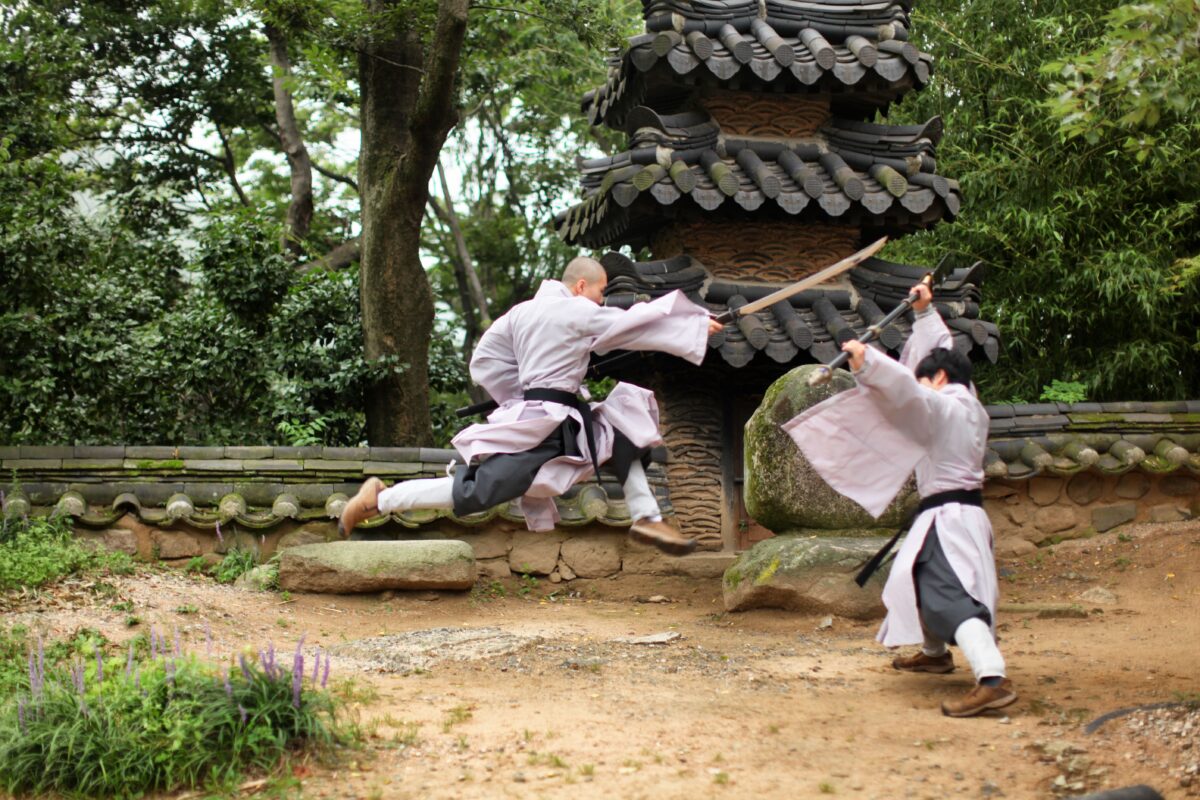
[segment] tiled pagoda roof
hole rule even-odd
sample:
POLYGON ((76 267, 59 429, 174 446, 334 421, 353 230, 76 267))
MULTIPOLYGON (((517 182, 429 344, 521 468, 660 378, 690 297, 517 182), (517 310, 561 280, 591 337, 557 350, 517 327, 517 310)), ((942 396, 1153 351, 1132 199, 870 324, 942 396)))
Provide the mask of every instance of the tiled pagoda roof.
POLYGON ((626 49, 611 59, 606 83, 583 96, 583 110, 591 123, 623 128, 627 114, 638 105, 670 106, 689 93, 688 87, 749 88, 831 92, 840 111, 862 117, 929 81, 931 58, 908 42, 908 4, 788 0, 723 2, 646 2, 646 33, 631 38, 626 49))
MULTIPOLYGON (((744 318, 709 339, 709 347, 731 366, 742 367, 759 358, 786 365, 816 362, 825 363, 836 356, 844 340, 861 336, 871 325, 903 300, 911 286, 927 272, 922 268, 871 258, 848 273, 853 289, 826 289, 805 291, 776 306, 744 318)), ((605 298, 608 305, 622 307, 678 289, 716 314, 762 297, 780 288, 779 284, 712 278, 704 265, 690 256, 636 263, 617 252, 609 252, 601 260, 610 276, 605 298)), ((979 319, 979 289, 971 283, 950 291, 935 288, 935 303, 953 333, 956 347, 973 359, 995 362, 999 353, 999 336, 995 325, 979 319)), ((881 346, 896 355, 911 333, 911 316, 900 318, 882 332, 881 346)))
POLYGON ((716 123, 703 111, 663 116, 641 106, 630 115, 631 148, 613 156, 580 160, 584 200, 555 217, 559 236, 569 243, 593 247, 640 243, 659 226, 664 215, 691 213, 747 214, 832 220, 861 227, 868 234, 910 232, 956 216, 962 203, 958 182, 936 175, 935 147, 943 131, 940 117, 918 126, 889 126, 835 118, 821 128, 818 135, 806 141, 722 137, 716 123))

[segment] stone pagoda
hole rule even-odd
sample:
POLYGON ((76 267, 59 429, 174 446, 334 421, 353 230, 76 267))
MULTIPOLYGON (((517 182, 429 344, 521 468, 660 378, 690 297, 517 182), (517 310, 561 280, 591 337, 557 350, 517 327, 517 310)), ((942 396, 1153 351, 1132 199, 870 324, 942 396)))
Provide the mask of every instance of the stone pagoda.
MULTIPOLYGON (((610 276, 606 304, 624 307, 677 288, 715 312, 745 304, 845 257, 882 235, 899 236, 956 218, 962 201, 959 183, 936 172, 935 150, 943 131, 940 117, 919 125, 889 125, 872 121, 905 95, 929 82, 931 58, 909 42, 909 2, 865 0, 644 0, 645 31, 612 56, 606 83, 583 96, 582 109, 591 123, 626 132, 628 148, 612 156, 579 160, 584 200, 555 217, 558 234, 568 243, 594 249, 613 248, 601 258, 610 276), (632 259, 615 249, 628 246, 632 259)), ((709 356, 699 368, 663 355, 614 360, 609 371, 657 391, 668 452, 666 470, 670 502, 681 525, 708 549, 740 549, 769 534, 748 517, 742 499, 742 429, 772 381, 794 366, 833 359, 845 339, 857 336, 897 304, 928 269, 872 258, 837 281, 738 321, 710 340, 709 356)), ((978 289, 969 283, 934 295, 960 349, 975 359, 996 360, 999 349, 996 327, 978 319, 978 289)), ((896 354, 909 334, 911 319, 902 319, 883 332, 880 346, 896 354)))

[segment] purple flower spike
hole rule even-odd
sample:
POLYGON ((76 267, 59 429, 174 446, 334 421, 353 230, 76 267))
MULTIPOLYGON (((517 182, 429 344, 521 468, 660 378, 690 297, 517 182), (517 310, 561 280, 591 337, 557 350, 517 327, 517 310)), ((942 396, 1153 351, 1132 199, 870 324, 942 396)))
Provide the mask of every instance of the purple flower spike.
POLYGON ((37 657, 39 680, 39 686, 43 686, 45 676, 44 653, 44 643, 42 637, 39 635, 38 642, 38 650, 37 657))
POLYGON ((244 677, 247 682, 251 682, 252 678, 251 673, 244 655, 240 653, 238 657, 241 670, 244 677))
POLYGON ((269 641, 267 655, 268 661, 273 671, 275 664, 275 649, 273 643, 273 641, 269 641))
POLYGON ((99 647, 96 651, 97 673, 97 682, 102 683, 104 679, 103 657, 99 647))
POLYGON ((132 674, 134 663, 134 646, 132 641, 129 646, 126 669, 125 674, 127 679, 132 674))
POLYGON ((177 628, 174 632, 174 653, 177 658, 181 656, 182 652, 181 644, 181 640, 179 632, 177 628))
POLYGON ((70 671, 75 688, 78 693, 82 695, 85 690, 83 667, 82 663, 76 662, 72 666, 70 671))
POLYGON ((292 699, 293 705, 296 709, 300 709, 301 692, 302 688, 303 674, 303 670, 297 670, 293 672, 292 689, 292 699))
POLYGON ((232 701, 233 697, 233 691, 228 670, 224 673, 224 688, 228 699, 232 701))
POLYGON ((321 652, 318 647, 314 659, 313 670, 311 678, 311 682, 315 685, 318 680, 321 656, 321 652))
POLYGON ((219 521, 216 522, 215 531, 219 544, 223 546, 224 545, 224 541, 219 521))
POLYGON ((23 698, 18 698, 18 715, 19 725, 22 733, 26 733, 25 712, 25 702, 23 698))
POLYGON ((30 689, 32 694, 36 697, 40 694, 39 678, 36 667, 35 656, 31 647, 28 653, 28 669, 30 689))
POLYGON ((151 661, 157 659, 157 635, 153 626, 152 625, 149 632, 150 642, 151 661))
POLYGON ((213 644, 213 639, 209 622, 205 620, 206 655, 210 657, 212 656, 213 644))
POLYGON ((331 659, 328 653, 326 653, 324 667, 321 682, 321 688, 325 689, 329 676, 331 659))
POLYGON ((239 704, 238 709, 240 714, 241 724, 245 727, 247 720, 247 712, 243 705, 239 704))

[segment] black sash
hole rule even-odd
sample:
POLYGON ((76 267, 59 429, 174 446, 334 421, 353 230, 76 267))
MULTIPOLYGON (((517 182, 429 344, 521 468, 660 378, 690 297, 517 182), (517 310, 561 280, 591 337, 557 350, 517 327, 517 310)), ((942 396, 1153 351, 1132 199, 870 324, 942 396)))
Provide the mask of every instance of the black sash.
MULTIPOLYGON (((953 503, 983 507, 982 489, 960 489, 940 492, 921 499, 917 511, 918 515, 930 509, 953 503)), ((902 534, 906 532, 908 526, 904 526, 892 537, 866 564, 855 578, 855 582, 861 587, 865 585, 873 573, 877 571, 902 534)))
MULTIPOLYGON (((599 480, 599 468, 597 451, 594 438, 592 410, 588 402, 568 391, 549 388, 531 388, 523 391, 523 399, 527 401, 534 401, 551 402, 575 408, 583 419, 583 426, 587 445, 597 480, 599 480)), ((564 420, 563 431, 564 438, 572 436, 568 423, 564 420)))

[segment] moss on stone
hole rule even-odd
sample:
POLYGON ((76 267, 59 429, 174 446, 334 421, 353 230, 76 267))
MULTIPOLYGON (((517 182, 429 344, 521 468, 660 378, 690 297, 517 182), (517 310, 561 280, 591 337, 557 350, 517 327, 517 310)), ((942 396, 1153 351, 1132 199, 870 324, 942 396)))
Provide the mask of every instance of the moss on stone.
POLYGON ((755 579, 755 585, 763 585, 770 581, 778 569, 781 563, 779 557, 774 557, 766 568, 761 571, 755 579))
POLYGON ((181 470, 184 466, 184 461, 175 459, 163 460, 158 460, 146 459, 135 462, 138 469, 153 470, 181 470))

